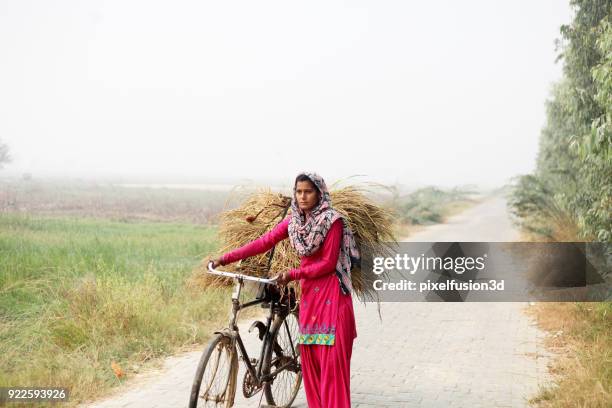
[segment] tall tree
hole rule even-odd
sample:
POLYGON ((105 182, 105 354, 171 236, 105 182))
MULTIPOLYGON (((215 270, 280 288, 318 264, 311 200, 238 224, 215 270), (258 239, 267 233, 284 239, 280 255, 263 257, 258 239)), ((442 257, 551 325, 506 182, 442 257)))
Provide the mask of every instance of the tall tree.
POLYGON ((547 103, 547 122, 541 134, 535 174, 520 178, 510 203, 515 213, 527 228, 555 238, 555 229, 560 230, 569 224, 574 225, 576 232, 574 239, 612 240, 612 126, 612 0, 573 0, 569 3, 576 10, 572 24, 562 26, 560 30, 562 39, 558 44, 561 51, 559 57, 564 63, 562 80, 554 86, 550 99, 547 103))

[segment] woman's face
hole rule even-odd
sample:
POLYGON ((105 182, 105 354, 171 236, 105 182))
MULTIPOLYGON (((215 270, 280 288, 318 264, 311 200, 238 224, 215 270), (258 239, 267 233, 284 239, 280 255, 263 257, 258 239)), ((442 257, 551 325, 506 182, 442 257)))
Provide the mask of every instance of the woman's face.
POLYGON ((298 181, 296 185, 295 194, 297 203, 299 208, 306 213, 310 212, 318 203, 319 199, 317 190, 313 183, 309 181, 298 181))

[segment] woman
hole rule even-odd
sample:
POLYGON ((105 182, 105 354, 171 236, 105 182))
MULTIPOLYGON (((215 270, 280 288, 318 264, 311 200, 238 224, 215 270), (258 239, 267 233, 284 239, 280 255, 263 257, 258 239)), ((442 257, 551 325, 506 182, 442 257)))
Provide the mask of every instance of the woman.
POLYGON ((329 193, 323 179, 317 173, 300 173, 296 178, 291 206, 292 213, 270 231, 245 246, 227 253, 215 261, 215 265, 223 265, 268 251, 279 241, 289 237, 292 246, 300 256, 300 267, 280 273, 276 279, 281 286, 293 280, 300 280, 301 292, 299 319, 299 338, 304 385, 309 408, 339 408, 350 407, 350 363, 353 341, 357 334, 351 293, 352 289, 350 273, 352 266, 359 261, 359 255, 352 232, 340 214, 332 207, 329 193))

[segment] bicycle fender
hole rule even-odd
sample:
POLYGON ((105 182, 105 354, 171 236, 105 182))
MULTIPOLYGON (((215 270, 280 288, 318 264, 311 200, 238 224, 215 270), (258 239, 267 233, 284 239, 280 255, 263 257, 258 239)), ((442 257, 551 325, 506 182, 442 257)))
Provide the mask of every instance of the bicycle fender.
POLYGON ((250 333, 256 326, 258 330, 258 336, 260 340, 263 340, 266 331, 266 327, 264 323, 258 320, 257 320, 253 322, 248 331, 250 333))
POLYGON ((219 331, 215 331, 212 333, 216 334, 220 334, 231 338, 234 339, 236 338, 236 332, 228 328, 226 328, 224 329, 219 331))

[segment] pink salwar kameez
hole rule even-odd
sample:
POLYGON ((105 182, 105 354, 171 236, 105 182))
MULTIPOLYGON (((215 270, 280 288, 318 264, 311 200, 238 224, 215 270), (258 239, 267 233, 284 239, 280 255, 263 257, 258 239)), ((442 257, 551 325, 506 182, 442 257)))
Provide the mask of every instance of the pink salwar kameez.
MULTIPOLYGON (((300 334, 299 338, 303 376, 303 381, 309 408, 347 408, 351 407, 350 390, 350 364, 353 342, 357 335, 351 294, 342 294, 338 278, 334 272, 340 251, 343 230, 342 219, 334 221, 325 238, 323 245, 313 255, 301 257, 300 267, 290 271, 291 279, 300 281, 301 293, 299 316, 300 334)), ((223 264, 229 263, 268 251, 278 242, 288 237, 288 226, 291 218, 287 217, 270 231, 245 246, 224 254, 221 260, 223 264)))

